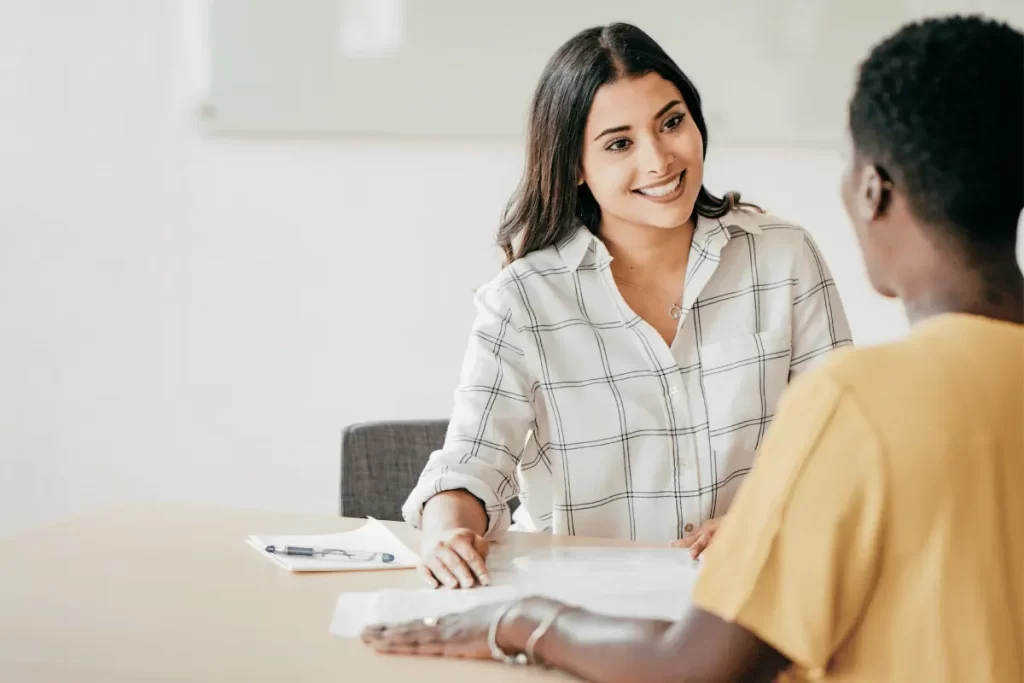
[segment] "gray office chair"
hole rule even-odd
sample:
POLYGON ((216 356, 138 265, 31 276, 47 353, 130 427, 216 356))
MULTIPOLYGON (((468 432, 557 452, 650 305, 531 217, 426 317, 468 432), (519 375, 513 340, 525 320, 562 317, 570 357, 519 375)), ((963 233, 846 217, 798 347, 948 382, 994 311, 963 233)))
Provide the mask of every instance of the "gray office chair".
MULTIPOLYGON (((342 433, 339 515, 358 518, 370 516, 383 520, 402 520, 401 507, 416 483, 431 453, 443 446, 448 420, 418 420, 412 421, 369 422, 347 426, 342 433)), ((509 502, 513 511, 519 502, 515 499, 509 502)))

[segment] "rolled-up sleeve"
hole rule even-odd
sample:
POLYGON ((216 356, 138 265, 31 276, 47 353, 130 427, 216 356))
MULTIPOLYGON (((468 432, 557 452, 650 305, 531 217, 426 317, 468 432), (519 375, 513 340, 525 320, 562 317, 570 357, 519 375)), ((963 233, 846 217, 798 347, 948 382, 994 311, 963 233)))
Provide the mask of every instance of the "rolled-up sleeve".
POLYGON ((529 391, 525 351, 516 322, 514 295, 496 283, 478 290, 475 299, 476 313, 444 445, 441 449, 433 453, 403 508, 403 517, 414 527, 421 527, 423 507, 430 498, 443 491, 466 490, 482 502, 488 517, 487 536, 503 533, 511 523, 507 501, 519 492, 517 469, 527 437, 535 422, 535 414, 529 391))
POLYGON ((792 353, 790 369, 791 379, 819 364, 832 349, 852 345, 852 336, 843 304, 831 272, 817 245, 808 233, 804 231, 802 250, 796 262, 796 285, 794 291, 792 323, 792 353))

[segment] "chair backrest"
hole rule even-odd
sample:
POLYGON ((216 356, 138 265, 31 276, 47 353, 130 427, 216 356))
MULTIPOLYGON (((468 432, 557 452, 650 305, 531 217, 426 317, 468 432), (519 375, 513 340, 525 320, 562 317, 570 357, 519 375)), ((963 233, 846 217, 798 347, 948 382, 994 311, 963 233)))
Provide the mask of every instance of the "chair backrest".
POLYGON ((383 520, 402 520, 401 507, 416 483, 431 453, 443 445, 448 421, 443 419, 432 420, 375 422, 357 424, 346 427, 342 433, 339 515, 359 518, 370 516, 383 520))
MULTIPOLYGON (((416 483, 432 452, 443 446, 448 424, 446 419, 430 420, 370 422, 348 426, 342 431, 339 515, 359 518, 371 516, 381 520, 402 521, 401 508, 416 483)), ((512 514, 518 507, 518 498, 514 497, 508 501, 512 514)))

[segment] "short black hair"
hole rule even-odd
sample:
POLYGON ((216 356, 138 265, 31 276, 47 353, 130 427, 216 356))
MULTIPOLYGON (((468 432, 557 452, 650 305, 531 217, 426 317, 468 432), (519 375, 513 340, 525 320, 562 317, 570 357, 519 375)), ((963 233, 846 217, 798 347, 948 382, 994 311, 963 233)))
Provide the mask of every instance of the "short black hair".
POLYGON ((856 157, 876 164, 908 198, 912 210, 920 219, 954 237, 975 256, 1014 246, 1018 219, 1024 204, 1024 34, 1004 24, 978 16, 952 16, 911 23, 873 48, 859 70, 855 91, 849 106, 850 131, 856 157))

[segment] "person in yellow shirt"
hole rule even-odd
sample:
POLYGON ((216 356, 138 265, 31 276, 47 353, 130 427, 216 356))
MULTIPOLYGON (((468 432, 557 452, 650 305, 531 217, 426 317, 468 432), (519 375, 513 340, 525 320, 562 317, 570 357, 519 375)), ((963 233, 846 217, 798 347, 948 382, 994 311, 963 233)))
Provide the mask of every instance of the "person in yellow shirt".
POLYGON ((835 352, 831 361, 792 384, 785 394, 756 464, 705 555, 690 611, 676 622, 605 617, 540 598, 484 607, 436 620, 367 628, 362 639, 381 652, 540 661, 592 681, 703 681, 797 679, 840 681, 1024 682, 1024 324, 1024 279, 1013 255, 1017 222, 1024 205, 1024 35, 1006 25, 974 17, 951 17, 910 24, 875 47, 861 66, 848 114, 853 153, 842 183, 842 198, 857 232, 871 281, 881 294, 902 299, 913 327, 908 339, 884 346, 835 352))

